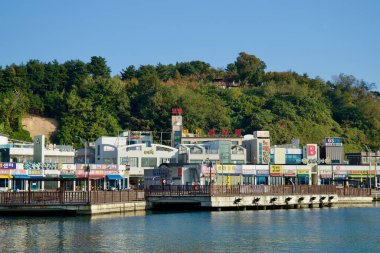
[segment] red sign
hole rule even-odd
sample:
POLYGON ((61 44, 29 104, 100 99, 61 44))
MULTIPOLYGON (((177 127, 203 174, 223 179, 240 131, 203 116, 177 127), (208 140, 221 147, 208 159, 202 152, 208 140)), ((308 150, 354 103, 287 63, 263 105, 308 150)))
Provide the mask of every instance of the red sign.
POLYGON ((217 132, 213 129, 210 129, 208 132, 209 135, 215 135, 216 133, 217 132))
POLYGON ((235 135, 240 136, 241 134, 241 129, 236 129, 235 131, 235 135))
POLYGON ((228 129, 222 129, 222 135, 227 136, 228 134, 228 129))
POLYGON ((177 108, 172 108, 172 114, 175 115, 182 115, 183 112, 181 107, 177 108))

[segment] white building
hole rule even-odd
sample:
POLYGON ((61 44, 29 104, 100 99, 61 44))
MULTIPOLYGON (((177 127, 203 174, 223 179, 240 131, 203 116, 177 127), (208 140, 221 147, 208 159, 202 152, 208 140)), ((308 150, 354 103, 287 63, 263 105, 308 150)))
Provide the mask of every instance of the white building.
POLYGON ((172 147, 158 144, 142 143, 127 145, 128 141, 128 137, 100 137, 96 142, 95 161, 96 163, 107 164, 124 164, 129 166, 129 170, 130 184, 139 187, 143 186, 144 169, 152 169, 164 163, 177 163, 177 158, 178 150, 172 147))

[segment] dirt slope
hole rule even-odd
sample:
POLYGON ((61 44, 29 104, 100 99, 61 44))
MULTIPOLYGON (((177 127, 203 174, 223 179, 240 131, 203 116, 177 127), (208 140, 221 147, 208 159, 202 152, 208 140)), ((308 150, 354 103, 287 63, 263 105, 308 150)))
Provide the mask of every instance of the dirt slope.
POLYGON ((58 127, 58 121, 52 118, 45 118, 38 116, 30 115, 26 115, 22 120, 22 126, 23 124, 25 130, 27 130, 30 134, 32 138, 37 135, 43 134, 48 141, 52 135, 53 134, 54 134, 58 127))

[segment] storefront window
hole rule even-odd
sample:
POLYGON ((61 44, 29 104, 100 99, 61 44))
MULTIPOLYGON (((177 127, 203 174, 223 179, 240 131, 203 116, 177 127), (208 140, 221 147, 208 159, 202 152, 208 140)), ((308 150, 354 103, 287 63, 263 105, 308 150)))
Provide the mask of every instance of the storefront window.
POLYGON ((243 184, 246 185, 252 185, 253 180, 253 176, 249 175, 244 175, 243 178, 243 184))
POLYGON ((0 187, 3 188, 8 187, 8 179, 0 179, 0 187))
POLYGON ((257 185, 267 185, 268 181, 268 177, 264 176, 257 176, 257 185))
POLYGON ((298 175, 297 178, 297 184, 300 185, 309 185, 309 176, 307 175, 298 175))
POLYGON ((141 161, 141 167, 153 167, 157 166, 157 158, 142 158, 141 161))

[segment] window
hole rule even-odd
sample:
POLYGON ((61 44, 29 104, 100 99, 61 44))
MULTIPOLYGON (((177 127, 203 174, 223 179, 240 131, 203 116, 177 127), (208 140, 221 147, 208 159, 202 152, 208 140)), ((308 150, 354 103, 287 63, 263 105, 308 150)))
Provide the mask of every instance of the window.
POLYGON ((129 162, 130 167, 139 167, 138 157, 128 157, 127 160, 127 162, 129 162))
POLYGON ((157 166, 157 158, 141 158, 141 167, 153 167, 157 166))
POLYGON ((2 188, 8 187, 8 179, 0 179, 0 187, 4 187, 2 188))
POLYGON ((116 148, 106 145, 108 146, 104 146, 103 149, 103 151, 107 152, 110 151, 114 151, 115 149, 116 148))

